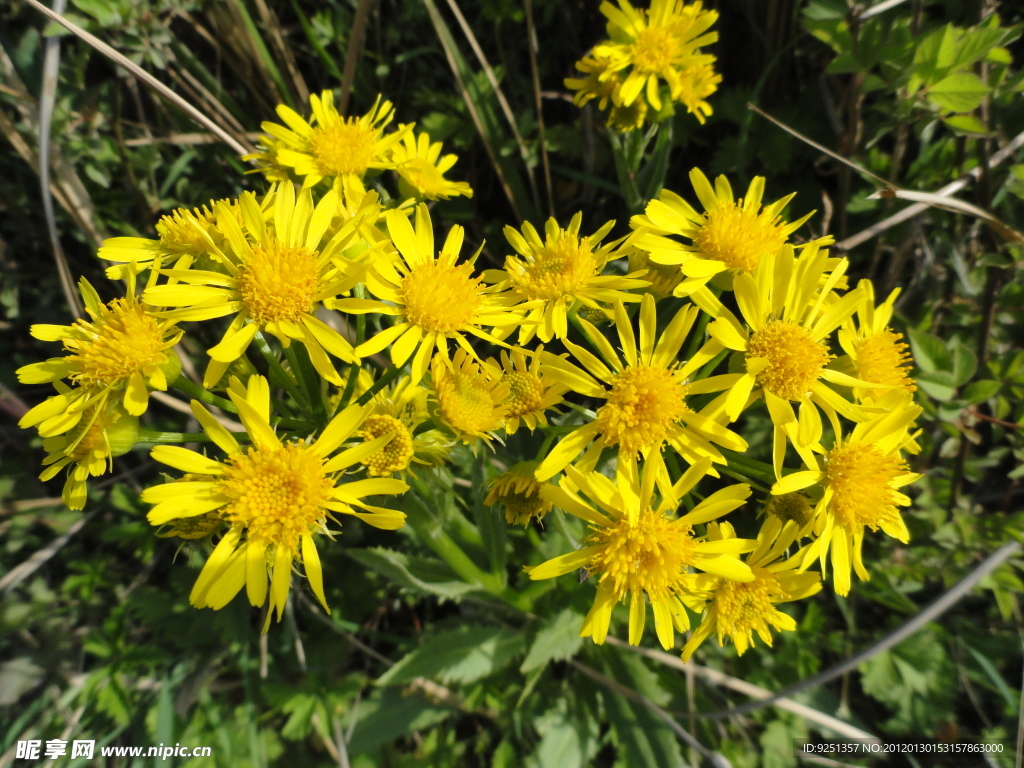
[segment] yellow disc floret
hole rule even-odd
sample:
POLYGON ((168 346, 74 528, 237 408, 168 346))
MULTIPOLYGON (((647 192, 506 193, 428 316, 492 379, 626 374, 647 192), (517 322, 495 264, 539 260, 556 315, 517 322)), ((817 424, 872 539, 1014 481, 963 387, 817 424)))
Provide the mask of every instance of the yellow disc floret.
POLYGON ((511 371, 503 374, 502 380, 509 388, 509 395, 505 402, 508 416, 521 416, 541 408, 544 395, 544 384, 539 376, 529 371, 511 371))
POLYGON ((917 388, 910 375, 912 361, 908 351, 908 345, 902 341, 903 335, 886 328, 880 332, 868 336, 857 343, 856 354, 857 373, 860 379, 876 384, 890 385, 912 392, 917 388))
POLYGON ((895 479, 907 471, 907 464, 896 455, 886 455, 872 444, 851 442, 837 445, 825 454, 825 483, 833 492, 829 510, 835 515, 837 523, 850 531, 858 531, 865 525, 874 530, 884 525, 893 523, 900 518, 897 506, 900 502, 901 494, 893 487, 895 479))
POLYGON ((224 478, 217 486, 217 492, 232 500, 223 507, 223 518, 230 523, 245 525, 249 541, 286 547, 293 551, 298 549, 300 537, 323 529, 325 517, 323 507, 335 485, 323 470, 324 460, 302 443, 293 443, 274 448, 250 448, 248 452, 231 455, 224 469, 224 478))
POLYGON ((503 403, 508 394, 508 388, 492 370, 483 368, 469 357, 465 350, 459 349, 451 365, 439 355, 434 357, 432 378, 438 404, 438 415, 467 445, 479 437, 490 438, 490 433, 501 426, 506 414, 506 409, 503 403))
POLYGON ((543 485, 548 485, 535 480, 534 472, 539 463, 535 460, 516 463, 505 472, 491 480, 489 484, 489 492, 484 503, 488 506, 496 504, 504 508, 506 523, 513 525, 526 525, 534 518, 540 520, 553 506, 551 502, 542 497, 540 492, 543 485))
POLYGON ((314 309, 320 284, 316 252, 302 247, 285 245, 275 238, 265 244, 254 244, 238 279, 240 293, 252 319, 258 323, 289 321, 294 322, 314 309))
POLYGON ((766 514, 779 518, 783 522, 793 521, 801 528, 807 524, 811 518, 813 511, 806 497, 800 493, 794 492, 768 497, 765 509, 766 514))
POLYGON ((506 261, 506 270, 514 286, 526 298, 532 300, 537 299, 554 300, 573 295, 585 287, 597 273, 600 267, 590 245, 589 238, 581 238, 572 231, 560 230, 555 237, 549 236, 542 249, 525 259, 509 255, 506 261))
POLYGON ((400 296, 408 321, 429 332, 451 333, 473 323, 483 300, 481 280, 472 276, 473 266, 470 262, 456 265, 442 261, 424 261, 413 266, 401 283, 400 296))
POLYGON ((363 461, 369 476, 385 476, 407 469, 415 451, 412 434, 406 424, 398 418, 385 414, 375 414, 367 418, 358 434, 367 442, 394 432, 390 442, 363 461))
POLYGON ((678 55, 680 41, 671 29, 664 27, 647 27, 637 36, 631 48, 631 56, 634 67, 638 72, 646 74, 659 74, 671 68, 678 55))
POLYGON ((706 220, 694 237, 694 244, 706 257, 723 262, 728 267, 752 273, 763 256, 777 252, 787 239, 785 225, 778 216, 768 212, 757 212, 761 209, 745 209, 742 200, 734 201, 720 201, 716 209, 705 214, 706 220))
POLYGON ((813 383, 819 379, 831 356, 825 341, 815 340, 810 331, 798 324, 783 320, 771 320, 751 336, 747 353, 748 358, 761 358, 767 360, 767 365, 761 372, 758 378, 764 388, 778 397, 790 400, 798 400, 805 396, 813 383))
POLYGON ((109 386, 125 381, 133 374, 166 363, 166 328, 139 303, 125 299, 115 299, 97 310, 89 310, 93 321, 77 320, 73 327, 77 334, 64 338, 64 346, 71 354, 66 359, 70 371, 69 378, 77 384, 84 386, 95 384, 109 386))
POLYGON ((310 151, 319 167, 320 174, 324 176, 340 176, 350 174, 361 177, 365 174, 377 151, 376 146, 380 131, 368 126, 358 118, 339 118, 334 121, 316 127, 309 139, 310 151))
POLYGON ((596 423, 606 445, 618 445, 621 452, 634 456, 639 452, 652 449, 666 439, 670 427, 678 422, 689 410, 685 400, 687 386, 679 374, 667 368, 641 365, 627 368, 613 378, 606 402, 597 412, 596 423))

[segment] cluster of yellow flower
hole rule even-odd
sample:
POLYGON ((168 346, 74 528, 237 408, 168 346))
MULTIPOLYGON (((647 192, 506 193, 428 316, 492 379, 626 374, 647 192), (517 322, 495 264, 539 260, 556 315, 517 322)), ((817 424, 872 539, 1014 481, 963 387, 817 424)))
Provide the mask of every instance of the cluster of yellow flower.
MULTIPOLYGON (((48 440, 45 478, 71 464, 65 500, 76 509, 86 500, 85 482, 133 442, 210 442, 222 459, 175 445, 156 445, 151 457, 184 475, 144 490, 150 521, 166 535, 217 542, 191 592, 192 605, 220 609, 244 589, 250 603, 281 619, 296 562, 326 609, 317 537, 333 538, 337 515, 351 515, 385 530, 401 527, 405 514, 373 504, 372 496, 402 494, 413 464, 442 465, 457 442, 478 449, 522 429, 546 433, 539 453, 492 479, 486 503, 503 506, 509 523, 528 524, 557 507, 589 524, 583 547, 526 570, 536 580, 584 569, 598 590, 581 634, 603 642, 616 605, 629 598, 629 642, 640 642, 650 601, 658 638, 667 649, 690 624, 688 610, 704 616, 683 651, 686 657, 712 632, 746 650, 756 632, 769 644, 772 631, 796 627, 775 605, 818 592, 821 576, 807 568, 831 556, 834 589, 845 595, 853 571, 868 578, 860 553, 866 527, 906 541, 899 488, 915 479, 900 456, 915 449, 911 430, 917 414, 905 343, 889 326, 895 294, 877 306, 869 282, 848 290, 845 259, 829 258, 826 238, 796 246, 788 240, 800 224, 779 218, 788 198, 763 207, 760 177, 738 202, 723 176, 712 186, 697 169, 690 174, 702 212, 667 190, 631 223, 631 235, 606 243, 613 221, 585 235, 579 213, 564 228, 550 218, 542 234, 528 223, 504 231, 510 247, 502 269, 476 271, 478 252, 464 258, 464 229, 453 225, 439 249, 426 204, 385 206, 362 182, 374 168, 406 169, 395 150, 404 133, 381 136, 391 108, 382 104, 355 122, 338 117, 327 95, 311 99, 316 128, 282 107, 289 130, 270 124, 262 156, 272 189, 163 218, 158 241, 116 237, 99 252, 128 283, 127 295, 104 304, 84 280, 82 290, 91 320, 32 329, 37 338, 63 342, 67 355, 20 369, 24 383, 53 382, 59 392, 24 417, 48 440), (749 483, 725 484, 721 475, 741 475, 747 443, 733 428, 744 412, 763 402, 774 424, 774 487, 765 490, 764 519, 756 539, 741 538, 726 517, 752 495, 749 483), (202 434, 148 433, 137 427, 151 391, 170 386, 189 393, 202 434), (231 317, 209 355, 201 387, 180 373, 178 323, 204 323, 231 317), (284 167, 305 180, 300 190, 282 174, 284 167), (787 473, 786 460, 797 456, 806 469, 787 473), (702 498, 694 489, 705 479, 715 490, 702 498)), ((431 189, 457 189, 427 157, 439 180, 431 189)))
POLYGON ((611 105, 607 120, 610 126, 621 131, 639 130, 646 122, 658 122, 672 115, 673 103, 681 103, 701 124, 713 112, 707 98, 716 91, 722 77, 714 71, 715 56, 701 52, 701 47, 717 42, 717 33, 708 31, 718 18, 718 12, 703 9, 701 1, 686 5, 680 0, 652 0, 649 10, 636 9, 626 0, 618 0, 618 8, 606 1, 599 8, 607 20, 608 39, 595 46, 589 54, 575 64, 584 77, 565 79, 565 85, 576 92, 574 101, 579 107, 596 98, 602 111, 611 105))

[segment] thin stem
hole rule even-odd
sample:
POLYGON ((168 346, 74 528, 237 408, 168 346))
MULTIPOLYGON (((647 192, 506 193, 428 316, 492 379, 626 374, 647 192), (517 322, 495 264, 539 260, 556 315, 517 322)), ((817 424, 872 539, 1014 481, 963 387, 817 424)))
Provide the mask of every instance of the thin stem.
POLYGON ((291 367, 299 380, 306 393, 306 399, 311 408, 313 419, 319 427, 327 426, 328 418, 321 388, 321 379, 314 367, 304 346, 300 344, 292 344, 285 348, 285 353, 291 367))
POLYGON ((271 381, 276 385, 281 387, 299 403, 308 405, 307 399, 297 386, 294 376, 284 369, 276 355, 274 354, 262 332, 257 332, 254 339, 255 345, 268 364, 271 381))
MULTIPOLYGON (((211 438, 204 432, 192 432, 188 433, 159 431, 139 428, 136 445, 145 444, 178 444, 192 442, 212 442, 211 438)), ((230 432, 235 437, 248 438, 248 433, 243 432, 230 432)))
POLYGON ((238 410, 234 404, 229 400, 217 396, 183 376, 179 375, 177 379, 171 383, 172 387, 184 393, 194 399, 209 405, 213 405, 231 413, 237 414, 238 410))
POLYGON ((356 401, 358 405, 365 405, 378 393, 391 383, 400 373, 401 369, 395 365, 386 370, 380 378, 374 383, 372 387, 362 394, 356 401))

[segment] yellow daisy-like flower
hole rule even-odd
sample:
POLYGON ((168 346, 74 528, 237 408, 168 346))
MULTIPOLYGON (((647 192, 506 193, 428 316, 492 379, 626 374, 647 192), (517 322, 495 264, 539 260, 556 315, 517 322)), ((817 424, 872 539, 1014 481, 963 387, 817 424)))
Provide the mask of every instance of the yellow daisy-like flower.
POLYGON ((734 280, 735 297, 749 331, 727 309, 707 328, 710 335, 728 348, 743 354, 745 372, 714 377, 729 386, 724 408, 729 419, 736 420, 753 396, 763 396, 775 426, 773 458, 776 474, 780 476, 787 436, 806 461, 823 431, 818 407, 825 413, 838 431, 837 412, 854 421, 866 420, 866 411, 842 398, 831 386, 864 386, 865 382, 827 367, 832 357, 828 343, 829 335, 852 315, 862 298, 859 288, 839 298, 833 291, 848 266, 845 258, 829 273, 827 252, 811 243, 797 259, 788 245, 775 255, 763 257, 753 275, 739 273, 734 280), (793 402, 799 404, 799 421, 793 410, 793 402))
POLYGON ((490 441, 505 421, 508 408, 506 404, 510 391, 508 383, 503 381, 500 371, 488 364, 479 364, 464 349, 459 349, 451 362, 441 355, 434 356, 431 368, 432 385, 437 402, 436 417, 467 445, 473 444, 480 438, 490 441))
POLYGON ((359 346, 355 352, 365 358, 389 347, 393 365, 401 366, 411 359, 411 382, 417 385, 425 373, 434 350, 447 358, 449 338, 476 356, 464 335, 468 334, 499 344, 483 327, 513 328, 522 323, 522 313, 516 306, 519 300, 495 287, 487 287, 473 272, 476 255, 467 261, 457 262, 464 238, 464 229, 457 225, 452 227, 439 253, 435 254, 433 227, 426 204, 419 204, 415 214, 415 228, 400 211, 388 211, 386 218, 388 229, 402 259, 377 259, 367 275, 366 286, 375 299, 341 299, 333 303, 334 308, 351 313, 378 313, 396 316, 396 322, 359 346))
POLYGON ((704 60, 680 71, 678 77, 678 90, 673 97, 686 106, 689 113, 693 114, 702 125, 707 117, 711 115, 713 110, 707 98, 715 92, 722 80, 722 76, 716 72, 711 61, 704 60))
POLYGON ((333 538, 327 522, 337 521, 336 514, 353 515, 378 528, 393 530, 404 525, 405 514, 365 503, 365 496, 403 493, 409 487, 399 480, 382 478, 340 482, 338 473, 356 465, 388 442, 390 434, 331 456, 361 426, 371 407, 350 406, 337 415, 314 442, 281 440, 270 425, 270 387, 262 376, 251 376, 244 391, 234 383, 227 391, 253 444, 244 450, 233 436, 196 400, 191 409, 210 439, 228 455, 222 462, 178 446, 157 446, 150 455, 159 462, 203 478, 148 487, 140 498, 153 506, 147 518, 155 526, 216 512, 229 528, 210 555, 191 592, 190 601, 195 607, 223 608, 244 587, 251 605, 259 607, 269 603, 265 632, 275 610, 280 621, 287 600, 294 564, 301 563, 312 591, 327 611, 321 565, 313 536, 321 534, 333 538))
POLYGON ((694 536, 693 526, 719 518, 742 505, 751 492, 748 485, 733 485, 715 492, 681 517, 673 517, 681 499, 711 467, 707 458, 694 463, 655 507, 654 494, 656 479, 664 470, 658 451, 645 464, 640 478, 632 461, 616 482, 597 473, 581 473, 572 466, 566 470, 571 483, 593 502, 589 503, 567 488, 548 485, 541 487, 541 497, 590 524, 590 532, 581 549, 524 569, 533 580, 557 577, 581 568, 597 578, 597 596, 579 634, 601 645, 607 636, 614 606, 630 597, 629 644, 640 643, 646 619, 645 594, 652 606, 658 639, 666 650, 674 645, 674 631, 686 632, 690 622, 683 605, 699 611, 700 599, 694 587, 696 577, 691 568, 735 581, 749 581, 754 577, 749 567, 738 560, 739 555, 752 550, 758 542, 735 539, 730 541, 705 541, 694 536))
POLYGON ((675 289, 683 280, 684 276, 678 267, 660 264, 652 260, 649 252, 639 248, 631 247, 628 254, 629 271, 639 276, 650 284, 645 290, 659 300, 673 295, 675 289))
MULTIPOLYGON (((615 72, 629 68, 618 94, 622 105, 629 106, 643 93, 653 109, 660 110, 662 106, 659 84, 663 81, 667 84, 673 99, 678 100, 682 87, 680 76, 685 69, 701 63, 709 64, 715 60, 713 56, 699 53, 699 48, 717 41, 717 33, 707 31, 719 17, 717 12, 704 10, 700 1, 686 6, 681 0, 653 0, 649 10, 636 9, 626 0, 618 0, 618 8, 605 1, 599 8, 609 21, 607 27, 611 40, 596 46, 594 56, 611 60, 609 70, 615 72)), ((699 120, 703 123, 703 114, 695 112, 699 120)))
POLYGON ((698 313, 697 307, 690 305, 680 309, 659 337, 654 298, 646 294, 641 302, 639 347, 630 321, 621 302, 615 303, 615 322, 624 360, 617 354, 609 341, 590 323, 579 321, 594 348, 598 350, 602 358, 571 342, 563 342, 571 354, 586 367, 586 371, 564 359, 545 352, 540 370, 575 392, 605 401, 593 420, 560 439, 538 468, 537 476, 541 481, 554 477, 590 445, 579 465, 588 471, 594 468, 603 448, 616 446, 621 460, 642 455, 649 460, 666 442, 691 463, 706 456, 724 464, 724 459, 713 443, 739 452, 747 449, 746 441, 703 413, 692 410, 686 403, 689 395, 725 390, 718 377, 688 384, 687 379, 723 349, 716 341, 709 341, 689 361, 679 362, 678 355, 698 313))
POLYGON ((588 238, 579 236, 583 213, 577 213, 565 229, 561 229, 553 217, 545 223, 544 241, 530 223, 524 223, 521 232, 510 226, 505 226, 505 236, 518 255, 507 255, 504 271, 489 271, 487 277, 491 281, 510 286, 512 293, 532 305, 525 324, 519 324, 519 344, 527 344, 535 335, 547 343, 553 338, 565 339, 568 331, 567 315, 580 305, 599 309, 599 302, 638 301, 639 297, 625 292, 644 287, 648 284, 634 275, 601 275, 607 263, 612 258, 618 241, 601 245, 602 241, 614 225, 614 221, 609 221, 588 238))
MULTIPOLYGON (((240 227, 218 209, 218 225, 226 239, 224 251, 208 242, 227 274, 195 269, 165 269, 161 273, 181 283, 149 287, 143 297, 148 301, 181 308, 163 313, 169 319, 198 321, 235 314, 220 343, 207 351, 211 359, 204 377, 204 387, 214 387, 232 362, 242 357, 257 333, 265 330, 278 338, 285 347, 295 340, 304 346, 317 372, 331 383, 340 384, 342 380, 328 357, 327 352, 348 363, 358 360, 350 343, 335 330, 316 317, 317 308, 358 283, 364 271, 356 265, 335 256, 358 237, 354 219, 340 229, 324 244, 338 204, 335 191, 329 191, 314 208, 309 190, 304 190, 296 197, 293 185, 286 183, 272 189, 272 219, 265 221, 255 196, 246 191, 240 199, 243 223, 240 227)), ((376 216, 375 203, 368 202, 366 216, 376 216)))
POLYGON ((868 383, 881 385, 886 388, 881 390, 871 387, 856 387, 853 394, 860 402, 871 402, 892 389, 904 392, 914 392, 917 388, 910 374, 913 367, 913 362, 902 334, 894 331, 888 324, 892 317, 893 305, 900 289, 895 289, 881 305, 876 306, 873 284, 868 280, 862 280, 858 285, 863 299, 857 309, 856 325, 851 317, 838 332, 838 339, 841 346, 851 359, 856 377, 868 383))
MULTIPOLYGON (((719 175, 713 188, 700 170, 695 168, 690 171, 690 180, 705 212, 699 213, 676 193, 664 189, 648 204, 644 215, 632 217, 631 226, 636 231, 630 243, 650 253, 651 261, 668 266, 678 266, 684 278, 675 289, 676 296, 688 295, 719 273, 752 274, 763 257, 776 254, 795 231, 812 216, 813 212, 790 224, 782 220, 781 214, 795 193, 762 207, 765 178, 754 177, 744 198, 736 200, 727 178, 719 175), (673 240, 674 235, 693 241, 688 244, 673 240)), ((831 239, 821 239, 817 244, 826 245, 831 239)))
POLYGON ((525 349, 514 347, 509 355, 504 349, 501 353, 502 382, 508 386, 509 394, 504 404, 507 409, 504 426, 507 435, 514 435, 521 423, 532 432, 538 425, 546 426, 548 422, 544 412, 560 404, 567 389, 564 385, 544 373, 541 369, 541 357, 543 350, 542 346, 535 351, 531 364, 527 362, 525 349))
POLYGON ((150 302, 139 302, 130 290, 127 296, 103 304, 90 284, 82 277, 78 286, 90 320, 78 319, 70 326, 38 324, 31 327, 33 337, 45 341, 61 341, 68 355, 25 366, 16 371, 22 384, 40 384, 67 379, 76 385, 73 389, 63 388, 60 392, 29 411, 18 424, 24 428, 38 425, 40 436, 49 437, 73 430, 89 407, 104 408, 113 396, 122 401, 125 412, 137 417, 147 410, 150 388, 163 391, 180 374, 181 362, 173 348, 181 338, 182 332, 173 322, 155 313, 150 302))
POLYGON ((577 70, 587 76, 583 78, 565 78, 564 85, 575 92, 573 100, 577 106, 582 107, 595 98, 599 100, 598 106, 602 110, 606 109, 610 100, 621 86, 621 79, 617 72, 611 71, 612 61, 607 57, 601 57, 592 54, 584 57, 575 64, 577 70))
POLYGON ((121 263, 106 270, 107 276, 113 279, 124 279, 130 270, 137 274, 141 270, 151 268, 155 259, 160 257, 164 264, 174 261, 183 256, 198 258, 211 255, 209 241, 222 244, 222 238, 216 227, 216 211, 219 205, 238 221, 240 216, 237 204, 230 200, 221 200, 193 210, 179 208, 161 218, 155 226, 159 238, 155 240, 135 237, 118 237, 105 239, 98 252, 99 258, 121 263))
POLYGON ((824 490, 814 510, 813 532, 817 538, 808 547, 803 557, 802 570, 819 558, 823 574, 830 549, 835 591, 842 596, 848 594, 851 584, 851 564, 860 579, 870 578, 861 558, 865 528, 878 529, 906 544, 910 535, 897 507, 910 504, 910 499, 898 489, 917 480, 921 475, 909 471, 899 452, 913 440, 907 431, 921 412, 921 407, 908 403, 904 408, 872 418, 855 426, 851 434, 845 438, 838 431, 835 446, 823 452, 823 465, 820 470, 816 461, 808 462, 810 470, 795 472, 776 482, 772 489, 772 494, 786 494, 819 484, 824 490))
POLYGON ((468 183, 450 181, 443 175, 454 166, 458 158, 453 154, 441 156, 442 142, 431 143, 429 135, 421 132, 416 138, 411 132, 407 132, 401 142, 392 150, 391 159, 395 166, 395 170, 399 177, 399 191, 405 197, 420 200, 444 200, 457 196, 472 197, 473 191, 468 183))
POLYGON ((395 168, 391 154, 404 135, 412 130, 413 125, 405 125, 385 136, 384 131, 393 118, 393 109, 390 101, 381 102, 380 95, 371 109, 364 116, 345 118, 337 112, 331 91, 325 90, 319 95, 310 95, 311 118, 309 122, 285 105, 277 105, 277 114, 288 127, 265 121, 260 126, 277 140, 273 152, 273 164, 289 169, 298 176, 304 177, 303 188, 313 187, 322 179, 349 176, 362 179, 368 171, 395 168))
POLYGON ((638 99, 629 105, 614 104, 610 110, 607 119, 607 124, 610 128, 622 132, 628 132, 641 129, 648 116, 649 109, 646 100, 638 99))
POLYGON ((407 377, 400 380, 390 389, 377 395, 372 402, 373 409, 357 434, 368 442, 390 432, 395 435, 388 444, 362 461, 370 477, 387 476, 396 473, 403 476, 412 463, 433 464, 433 459, 423 457, 430 450, 430 442, 415 436, 418 427, 429 418, 427 389, 410 384, 407 377))
POLYGON ((127 413, 120 405, 114 403, 92 407, 82 418, 75 427, 66 434, 43 439, 43 447, 48 453, 42 464, 47 467, 40 476, 40 480, 46 481, 53 477, 62 469, 71 465, 62 493, 62 499, 69 509, 78 510, 83 509, 87 496, 87 481, 89 477, 98 477, 110 471, 112 457, 121 456, 135 445, 138 433, 138 418, 127 413))
POLYGON ((537 482, 534 474, 538 461, 524 461, 516 464, 490 481, 488 485, 489 491, 484 503, 488 506, 497 505, 504 508, 506 522, 511 525, 527 525, 534 519, 540 521, 552 507, 552 503, 541 495, 541 488, 550 484, 537 482))
MULTIPOLYGON (((806 598, 821 590, 820 575, 816 572, 797 572, 799 554, 786 560, 783 555, 795 539, 795 526, 785 526, 777 517, 768 517, 759 534, 757 547, 745 560, 754 576, 752 581, 741 582, 715 577, 701 579, 701 585, 712 593, 701 622, 683 648, 682 657, 686 662, 706 638, 714 632, 721 648, 726 637, 731 637, 740 656, 753 645, 755 631, 768 646, 772 646, 772 631, 795 631, 797 622, 776 608, 776 604, 806 598)), ((735 539, 735 532, 728 522, 708 524, 708 540, 725 542, 735 539)))

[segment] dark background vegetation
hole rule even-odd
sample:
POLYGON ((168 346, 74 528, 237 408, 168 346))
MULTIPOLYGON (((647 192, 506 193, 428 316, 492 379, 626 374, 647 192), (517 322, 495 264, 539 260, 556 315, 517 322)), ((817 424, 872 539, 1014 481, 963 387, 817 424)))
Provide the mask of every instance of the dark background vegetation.
MULTIPOLYGON (((746 702, 747 698, 616 646, 581 645, 572 635, 593 594, 590 584, 537 595, 530 619, 442 577, 419 586, 372 547, 392 547, 429 562, 417 538, 349 526, 337 551, 325 558, 330 619, 300 596, 283 624, 261 639, 257 617, 240 599, 216 614, 186 604, 201 554, 152 535, 136 492, 157 473, 143 450, 126 456, 97 484, 83 514, 61 507, 58 481, 39 483, 40 441, 15 426, 19 415, 48 392, 16 385, 14 369, 55 353, 28 335, 31 323, 70 322, 40 201, 37 130, 44 44, 42 16, 20 1, 0 3, 0 456, 0 660, 0 765, 10 765, 18 738, 94 738, 105 744, 208 744, 215 755, 194 765, 513 766, 668 766, 699 759, 644 705, 586 674, 582 665, 654 702, 736 766, 793 766, 792 740, 822 733, 814 723, 773 707, 717 722, 692 715, 746 702), (538 632, 557 660, 530 662, 538 632), (404 656, 388 686, 374 682, 404 656)), ((157 0, 72 0, 68 15, 123 52, 249 144, 278 102, 304 112, 307 93, 341 86, 348 54, 356 46, 350 113, 366 111, 379 92, 395 103, 400 122, 414 121, 461 158, 450 175, 472 183, 474 198, 437 204, 435 218, 463 224, 493 265, 504 257, 503 226, 584 211, 584 231, 615 218, 623 235, 629 218, 599 114, 575 108, 562 81, 605 30, 596 2, 537 0, 532 10, 551 187, 544 180, 525 6, 515 0, 373 2, 362 47, 350 39, 356 5, 342 0, 157 0), (454 12, 459 7, 516 119, 517 140, 454 12), (473 123, 467 101, 482 115, 482 131, 473 123)), ((809 231, 846 240, 908 204, 868 198, 880 185, 748 110, 749 101, 800 133, 902 188, 932 192, 977 167, 1024 130, 1018 3, 910 0, 864 19, 842 0, 720 2, 718 65, 724 79, 707 126, 677 114, 664 186, 690 197, 689 168, 728 174, 739 194, 758 173, 767 177, 768 200, 797 191, 788 219, 817 208, 809 231), (938 68, 977 75, 985 91, 944 98, 928 90, 938 68), (960 37, 948 62, 924 42, 948 26, 979 29, 974 59, 960 37), (927 84, 910 94, 913 76, 927 84)), ((926 477, 912 489, 909 546, 879 535, 865 546, 872 578, 841 599, 827 591, 795 608, 800 630, 742 657, 708 643, 699 662, 773 691, 807 677, 885 636, 1021 531, 1022 392, 1024 381, 1021 249, 968 216, 933 209, 848 249, 852 277, 872 277, 880 298, 902 285, 896 323, 910 334, 921 386, 923 451, 911 463, 926 477)), ((122 234, 150 235, 160 214, 266 186, 237 156, 82 42, 63 38, 53 118, 52 188, 57 196, 57 227, 73 276, 85 275, 109 299, 120 288, 106 281, 94 253, 101 238, 122 234)), ((931 625, 847 674, 802 693, 797 699, 890 740, 1002 740, 1014 750, 1020 725, 1022 629, 1018 556, 931 625)), ((1024 166, 1011 157, 957 194, 1023 230, 1024 166)), ((509 531, 511 587, 524 588, 518 565, 558 551, 532 531, 509 531)), ((447 477, 453 515, 478 503, 479 492, 447 477)), ((181 430, 185 415, 154 403, 150 427, 181 430)))

